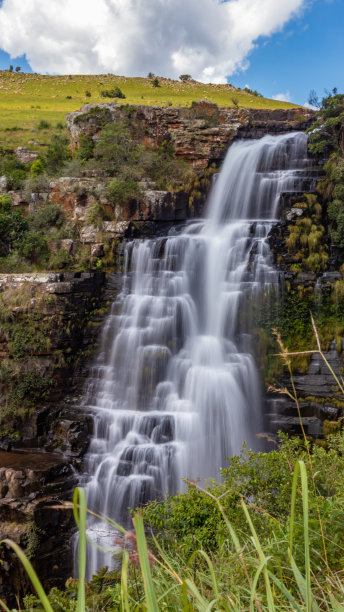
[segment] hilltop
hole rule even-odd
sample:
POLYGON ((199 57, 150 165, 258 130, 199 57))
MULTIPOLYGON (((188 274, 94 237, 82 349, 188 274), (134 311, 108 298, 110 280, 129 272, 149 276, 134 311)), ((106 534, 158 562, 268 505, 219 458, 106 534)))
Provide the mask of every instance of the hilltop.
POLYGON ((65 122, 65 115, 78 109, 87 102, 99 103, 111 100, 102 97, 101 92, 119 87, 125 96, 123 103, 168 106, 190 106, 193 101, 201 99, 216 103, 220 106, 272 109, 283 108, 296 108, 294 104, 264 98, 236 88, 229 84, 217 85, 200 83, 192 80, 184 82, 158 77, 159 86, 154 88, 152 79, 137 77, 133 78, 111 75, 74 75, 54 76, 26 73, 11 73, 7 71, 0 71, 0 147, 13 148, 20 146, 28 146, 32 149, 42 149, 47 145, 54 133, 67 133, 65 122))

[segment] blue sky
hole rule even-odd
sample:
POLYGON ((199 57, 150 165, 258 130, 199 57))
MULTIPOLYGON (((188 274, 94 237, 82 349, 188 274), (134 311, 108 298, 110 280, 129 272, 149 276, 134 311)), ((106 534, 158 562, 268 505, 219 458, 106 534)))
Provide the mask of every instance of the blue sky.
POLYGON ((228 81, 239 87, 249 86, 268 97, 280 96, 302 105, 307 101, 310 90, 315 89, 321 97, 325 88, 344 91, 344 0, 273 0, 240 0, 236 2, 239 11, 235 16, 223 13, 223 7, 236 3, 219 3, 214 12, 214 0, 147 0, 140 2, 113 0, 113 4, 119 3, 112 15, 106 0, 50 0, 32 0, 28 3, 18 0, 0 0, 0 69, 21 66, 22 70, 46 73, 111 72, 130 76, 139 75, 145 76, 150 69, 158 75, 174 77, 183 72, 190 72, 196 79, 219 82, 228 76, 228 81), (70 13, 71 3, 83 11, 77 23, 70 13), (248 63, 246 71, 239 68, 248 63), (183 39, 181 31, 186 33, 183 39))
POLYGON ((281 93, 289 92, 291 101, 302 104, 308 99, 308 95, 311 89, 315 89, 320 97, 324 94, 324 89, 331 89, 336 86, 340 92, 344 92, 344 0, 335 0, 331 2, 323 0, 316 0, 303 14, 300 18, 290 21, 285 27, 282 33, 275 34, 271 38, 258 41, 257 48, 249 55, 250 67, 245 72, 237 73, 229 79, 232 84, 239 87, 243 87, 247 84, 252 88, 258 90, 268 97, 281 93))

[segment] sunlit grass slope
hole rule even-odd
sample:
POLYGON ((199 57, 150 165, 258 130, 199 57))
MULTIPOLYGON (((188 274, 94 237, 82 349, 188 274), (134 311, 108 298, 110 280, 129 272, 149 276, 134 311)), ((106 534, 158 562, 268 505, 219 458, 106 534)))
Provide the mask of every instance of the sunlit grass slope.
POLYGON ((129 78, 110 75, 81 75, 52 76, 24 73, 11 73, 7 71, 0 71, 0 146, 11 148, 24 145, 34 149, 43 148, 49 141, 53 133, 65 131, 65 113, 77 110, 85 103, 99 103, 113 101, 101 96, 101 91, 112 89, 118 85, 127 98, 118 102, 131 104, 189 106, 194 100, 203 99, 216 103, 220 106, 235 106, 270 109, 296 107, 290 103, 267 99, 250 94, 229 85, 207 85, 193 81, 184 83, 159 77, 159 86, 154 88, 151 78, 129 78), (49 128, 38 127, 42 120, 49 123, 49 128))

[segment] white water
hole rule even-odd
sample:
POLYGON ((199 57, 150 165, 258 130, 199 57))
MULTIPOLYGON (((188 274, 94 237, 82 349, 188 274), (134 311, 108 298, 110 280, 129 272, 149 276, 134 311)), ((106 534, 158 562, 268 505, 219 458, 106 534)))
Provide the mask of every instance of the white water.
MULTIPOLYGON (((189 223, 179 235, 175 230, 168 238, 131 242, 126 249, 122 292, 114 304, 104 326, 101 352, 88 380, 85 404, 94 415, 94 433, 86 459, 87 499, 90 508, 120 521, 125 519, 128 507, 135 507, 144 501, 183 489, 183 477, 204 479, 217 476, 227 457, 239 452, 244 439, 250 447, 257 447, 256 434, 262 429, 261 392, 256 367, 250 353, 251 337, 248 305, 272 288, 278 287, 278 275, 272 265, 272 259, 266 238, 276 217, 280 194, 302 190, 302 168, 306 167, 307 138, 302 132, 275 137, 267 136, 257 141, 241 141, 232 145, 210 195, 205 220, 189 223)), ((111 555, 91 547, 88 554, 88 573, 92 574, 100 565, 111 564, 111 555)), ((94 521, 90 528, 91 537, 104 545, 112 543, 113 535, 107 535, 105 525, 94 521)))

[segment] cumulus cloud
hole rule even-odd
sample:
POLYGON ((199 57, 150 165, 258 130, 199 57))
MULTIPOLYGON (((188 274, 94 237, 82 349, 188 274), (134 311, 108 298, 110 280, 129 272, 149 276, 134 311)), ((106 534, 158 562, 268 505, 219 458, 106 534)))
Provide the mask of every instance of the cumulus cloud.
POLYGON ((216 83, 226 82, 226 77, 248 66, 247 58, 259 36, 268 36, 283 28, 284 24, 302 9, 307 0, 218 0, 48 0, 4 0, 0 7, 0 47, 14 57, 25 54, 33 70, 44 73, 101 73, 108 72, 130 76, 146 76, 149 71, 165 76, 174 78, 183 73, 189 73, 197 80, 216 83))
POLYGON ((287 91, 283 93, 279 93, 272 97, 272 99, 285 102, 291 102, 291 95, 289 91, 287 91))
POLYGON ((305 102, 303 105, 304 107, 309 109, 311 110, 318 111, 319 109, 320 108, 313 105, 308 102, 305 102))

